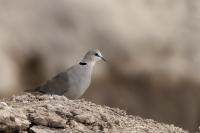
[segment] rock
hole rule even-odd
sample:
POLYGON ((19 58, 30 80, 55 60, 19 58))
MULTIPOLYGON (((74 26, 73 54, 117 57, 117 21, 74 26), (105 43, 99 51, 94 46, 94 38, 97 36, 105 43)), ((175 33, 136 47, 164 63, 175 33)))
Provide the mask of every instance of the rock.
POLYGON ((31 124, 27 118, 25 113, 21 110, 20 109, 16 110, 15 109, 15 108, 10 107, 6 106, 6 108, 1 108, 0 111, 0 131, 3 132, 17 132, 25 130, 27 130, 30 124, 31 124))
POLYGON ((82 114, 75 116, 75 119, 80 122, 83 123, 87 124, 91 124, 98 120, 98 119, 95 118, 95 117, 88 113, 89 114, 82 114))
POLYGON ((64 128, 66 125, 66 120, 62 119, 61 117, 54 113, 48 112, 48 110, 42 111, 44 110, 40 110, 38 111, 37 109, 36 113, 30 114, 29 116, 31 117, 29 117, 31 122, 34 124, 38 125, 47 126, 55 128, 64 128))
POLYGON ((4 102, 0 102, 0 109, 4 109, 5 108, 9 106, 4 102))
POLYGON ((69 100, 60 96, 56 96, 56 98, 50 98, 50 95, 32 96, 32 94, 22 94, 24 95, 15 96, 1 100, 5 102, 0 102, 0 106, 4 106, 0 110, 0 131, 5 132, 20 132, 43 133, 70 132, 77 133, 82 132, 93 133, 97 132, 112 133, 112 132, 117 133, 117 132, 124 133, 130 132, 153 133, 157 132, 168 133, 186 133, 188 132, 173 125, 162 124, 150 119, 143 119, 138 117, 127 115, 125 111, 118 109, 112 108, 105 106, 95 105, 94 103, 88 102, 82 99, 80 100, 69 100), (22 99, 26 99, 27 102, 23 102, 22 99), (13 99, 19 99, 14 101, 13 99))
POLYGON ((30 128, 29 132, 34 133, 59 133, 57 132, 62 133, 63 131, 63 133, 67 130, 63 129, 55 129, 44 126, 34 126, 30 128))

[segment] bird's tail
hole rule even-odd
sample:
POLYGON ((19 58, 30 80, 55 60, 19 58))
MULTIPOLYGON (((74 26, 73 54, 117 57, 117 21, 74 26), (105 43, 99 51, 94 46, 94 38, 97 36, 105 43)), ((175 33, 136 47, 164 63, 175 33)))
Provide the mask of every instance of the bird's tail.
POLYGON ((28 93, 35 92, 40 92, 40 86, 37 87, 32 89, 25 90, 25 92, 30 92, 28 93))

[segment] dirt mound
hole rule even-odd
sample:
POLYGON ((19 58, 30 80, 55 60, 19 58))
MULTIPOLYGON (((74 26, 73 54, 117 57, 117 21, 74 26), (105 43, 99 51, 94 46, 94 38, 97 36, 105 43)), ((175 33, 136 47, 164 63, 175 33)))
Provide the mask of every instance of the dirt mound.
POLYGON ((184 133, 188 132, 172 125, 163 124, 149 119, 141 119, 143 118, 127 115, 125 111, 115 108, 111 108, 106 106, 102 106, 83 100, 85 99, 77 100, 70 100, 63 96, 59 96, 55 95, 54 96, 44 95, 33 95, 28 93, 18 96, 12 96, 11 98, 1 99, 0 106, 0 130, 5 132, 29 132, 33 133, 58 132, 113 132, 122 132, 153 133, 161 132, 166 133, 184 133))

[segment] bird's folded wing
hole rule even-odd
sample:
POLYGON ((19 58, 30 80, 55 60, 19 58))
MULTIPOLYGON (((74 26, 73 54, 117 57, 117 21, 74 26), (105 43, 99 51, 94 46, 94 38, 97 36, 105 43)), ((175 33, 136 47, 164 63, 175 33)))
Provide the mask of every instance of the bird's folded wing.
POLYGON ((53 94, 62 95, 67 92, 67 91, 69 87, 69 80, 67 72, 63 72, 61 73, 60 73, 56 76, 50 80, 49 80, 44 84, 43 85, 36 88, 34 90, 42 93, 53 94))

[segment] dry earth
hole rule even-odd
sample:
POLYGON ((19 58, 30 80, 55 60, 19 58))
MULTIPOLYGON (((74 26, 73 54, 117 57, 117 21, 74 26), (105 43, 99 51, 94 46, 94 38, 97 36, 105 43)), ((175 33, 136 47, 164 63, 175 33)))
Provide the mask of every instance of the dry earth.
POLYGON ((156 122, 156 121, 149 119, 144 119, 135 116, 127 115, 125 111, 115 108, 111 108, 106 106, 102 106, 83 100, 85 99, 77 100, 70 100, 63 96, 59 96, 55 95, 51 96, 47 95, 35 95, 29 93, 18 96, 14 96, 7 98, 1 99, 0 108, 0 130, 3 132, 21 132, 40 133, 44 133, 48 132, 52 133, 59 132, 75 133, 84 132, 90 133, 97 132, 111 132, 118 133, 116 132, 135 133, 188 133, 180 128, 174 126, 156 122))

